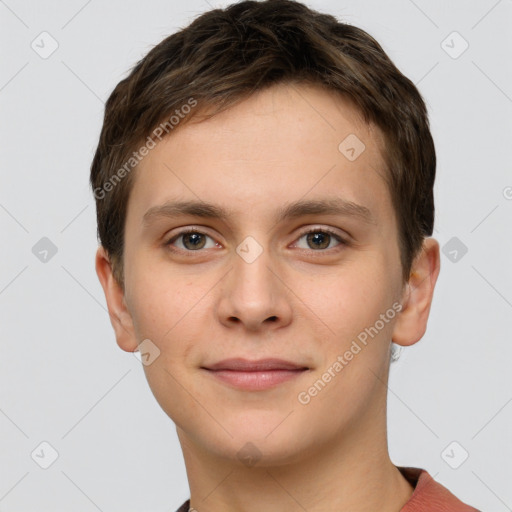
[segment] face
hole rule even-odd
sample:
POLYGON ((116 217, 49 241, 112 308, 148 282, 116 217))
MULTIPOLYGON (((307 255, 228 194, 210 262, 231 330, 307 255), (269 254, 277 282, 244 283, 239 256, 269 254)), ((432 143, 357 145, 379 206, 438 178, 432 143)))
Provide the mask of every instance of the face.
POLYGON ((233 458, 250 441, 269 464, 283 463, 322 447, 327 448, 371 426, 371 420, 381 414, 386 389, 381 382, 387 375, 389 351, 403 290, 396 219, 385 179, 379 131, 364 124, 356 110, 343 99, 317 87, 280 85, 263 91, 206 121, 187 123, 152 150, 139 165, 128 204, 124 258, 125 280, 123 329, 118 331, 118 343, 124 350, 133 351, 142 340, 149 340, 151 364, 144 366, 147 380, 159 404, 177 426, 181 441, 222 458, 233 458), (212 366, 231 357, 255 361, 274 357, 294 364, 299 370, 256 372, 211 371, 212 366))

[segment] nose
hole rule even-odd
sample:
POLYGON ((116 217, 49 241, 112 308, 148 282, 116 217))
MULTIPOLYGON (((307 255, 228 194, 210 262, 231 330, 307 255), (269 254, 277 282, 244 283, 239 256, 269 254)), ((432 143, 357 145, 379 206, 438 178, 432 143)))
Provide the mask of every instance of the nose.
POLYGON ((220 288, 220 297, 217 309, 218 320, 226 327, 244 329, 248 331, 273 330, 286 326, 291 322, 292 314, 291 294, 285 280, 279 274, 278 265, 272 261, 268 251, 263 251, 256 260, 249 262, 237 254, 233 255, 233 266, 222 281, 220 288))

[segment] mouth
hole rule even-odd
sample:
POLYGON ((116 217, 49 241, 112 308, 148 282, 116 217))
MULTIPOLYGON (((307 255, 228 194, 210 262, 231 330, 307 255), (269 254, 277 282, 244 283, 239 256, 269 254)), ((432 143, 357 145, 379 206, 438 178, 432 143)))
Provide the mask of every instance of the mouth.
POLYGON ((207 367, 201 367, 215 378, 226 384, 239 389, 254 391, 269 389, 278 385, 296 378, 310 370, 310 368, 296 363, 279 359, 268 359, 253 361, 240 358, 235 358, 221 361, 207 367))

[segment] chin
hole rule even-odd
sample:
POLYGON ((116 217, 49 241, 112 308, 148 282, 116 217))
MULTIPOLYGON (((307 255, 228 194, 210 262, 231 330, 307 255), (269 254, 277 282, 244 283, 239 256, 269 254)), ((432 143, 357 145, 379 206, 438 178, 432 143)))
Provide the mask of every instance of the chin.
POLYGON ((277 412, 267 413, 264 418, 255 414, 247 414, 238 420, 224 421, 223 425, 227 432, 220 427, 216 428, 210 423, 207 428, 199 425, 196 439, 210 455, 223 459, 227 462, 240 464, 249 467, 272 467, 283 466, 295 463, 317 444, 312 439, 312 445, 308 445, 303 433, 309 430, 305 424, 301 427, 293 422, 292 418, 293 414, 287 419, 285 413, 277 412))

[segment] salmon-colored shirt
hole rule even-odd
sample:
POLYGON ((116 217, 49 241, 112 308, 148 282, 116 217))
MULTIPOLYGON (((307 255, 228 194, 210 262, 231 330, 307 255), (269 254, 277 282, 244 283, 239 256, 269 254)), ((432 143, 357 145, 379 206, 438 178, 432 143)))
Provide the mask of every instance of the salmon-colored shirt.
MULTIPOLYGON (((414 488, 413 494, 405 506, 401 508, 400 512, 479 512, 477 509, 465 504, 458 499, 447 489, 431 477, 427 471, 419 468, 403 467, 397 467, 414 488)), ((190 504, 188 499, 176 512, 188 512, 190 504)))
POLYGON ((426 470, 418 468, 404 467, 397 467, 402 474, 414 488, 413 494, 409 500, 399 512, 479 512, 478 510, 462 502, 443 486, 432 478, 426 470))

